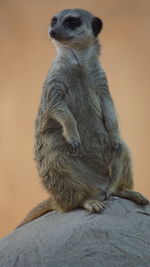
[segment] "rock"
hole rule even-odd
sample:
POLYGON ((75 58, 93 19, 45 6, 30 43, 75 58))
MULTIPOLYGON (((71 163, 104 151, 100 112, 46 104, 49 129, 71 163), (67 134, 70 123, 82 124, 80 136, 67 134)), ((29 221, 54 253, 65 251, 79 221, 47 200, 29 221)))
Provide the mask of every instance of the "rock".
POLYGON ((137 205, 131 201, 115 197, 111 197, 108 201, 105 201, 106 207, 102 214, 89 214, 87 211, 78 209, 67 213, 61 214, 55 211, 51 212, 16 230, 4 238, 0 240, 0 267, 36 267, 40 266, 45 267, 127 267, 135 267, 150 266, 150 205, 143 207, 137 205))

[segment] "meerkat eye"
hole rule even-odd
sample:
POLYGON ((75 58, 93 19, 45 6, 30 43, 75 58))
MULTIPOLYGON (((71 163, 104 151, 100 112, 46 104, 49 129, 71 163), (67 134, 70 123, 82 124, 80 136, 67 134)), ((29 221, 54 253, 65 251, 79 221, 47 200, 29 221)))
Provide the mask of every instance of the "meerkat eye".
POLYGON ((55 26, 57 22, 57 17, 53 17, 51 21, 51 27, 55 26))
POLYGON ((79 27, 80 27, 82 23, 80 17, 67 17, 64 21, 64 26, 72 30, 74 30, 79 27))

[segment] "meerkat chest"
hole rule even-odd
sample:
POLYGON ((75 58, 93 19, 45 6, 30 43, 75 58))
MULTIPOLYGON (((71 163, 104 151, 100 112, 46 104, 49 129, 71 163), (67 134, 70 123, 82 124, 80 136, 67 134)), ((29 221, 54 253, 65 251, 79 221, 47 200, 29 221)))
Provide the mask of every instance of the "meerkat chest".
POLYGON ((71 74, 68 79, 68 85, 69 83, 68 91, 66 95, 66 100, 68 105, 71 110, 78 111, 84 112, 86 110, 93 115, 98 113, 99 117, 101 113, 101 107, 98 95, 97 96, 98 78, 95 77, 95 75, 90 68, 79 68, 71 72, 71 74))
POLYGON ((97 91, 100 85, 100 77, 99 72, 100 74, 99 68, 97 68, 91 64, 86 64, 82 66, 79 66, 71 70, 70 68, 70 74, 68 78, 70 87, 69 85, 68 91, 70 94, 70 96, 74 96, 80 99, 80 98, 86 100, 87 98, 91 98, 92 101, 93 97, 96 99, 97 97, 97 91))

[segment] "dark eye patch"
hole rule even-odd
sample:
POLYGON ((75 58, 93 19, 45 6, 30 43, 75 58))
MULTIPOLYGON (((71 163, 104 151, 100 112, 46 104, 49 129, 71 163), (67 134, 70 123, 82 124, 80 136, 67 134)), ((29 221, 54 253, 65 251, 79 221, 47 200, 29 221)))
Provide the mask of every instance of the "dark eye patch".
POLYGON ((57 17, 53 17, 51 21, 51 27, 55 26, 57 22, 57 17))
POLYGON ((68 29, 74 30, 79 27, 80 27, 82 23, 80 17, 73 17, 69 16, 71 17, 67 17, 64 21, 63 23, 65 27, 70 28, 68 29))

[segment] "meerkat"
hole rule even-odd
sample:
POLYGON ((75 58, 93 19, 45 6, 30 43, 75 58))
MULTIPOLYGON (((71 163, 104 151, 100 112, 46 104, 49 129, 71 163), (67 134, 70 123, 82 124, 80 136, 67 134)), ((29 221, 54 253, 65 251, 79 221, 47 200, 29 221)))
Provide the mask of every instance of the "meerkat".
POLYGON ((34 148, 37 167, 42 182, 50 197, 45 201, 41 203, 31 211, 18 227, 19 227, 46 213, 53 210, 64 212, 70 211, 76 208, 82 208, 91 212, 100 213, 105 207, 102 201, 112 195, 128 199, 142 205, 148 204, 148 200, 141 194, 132 190, 133 188, 132 166, 130 153, 128 147, 121 137, 116 114, 112 98, 109 89, 106 76, 99 60, 100 48, 98 37, 103 25, 102 20, 96 17, 89 12, 81 9, 67 9, 60 12, 52 18, 49 30, 49 35, 56 47, 57 54, 45 79, 40 103, 35 125, 35 143, 34 148))

